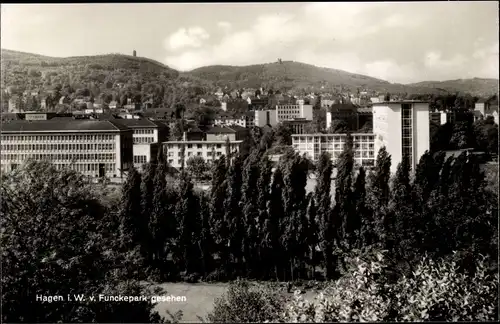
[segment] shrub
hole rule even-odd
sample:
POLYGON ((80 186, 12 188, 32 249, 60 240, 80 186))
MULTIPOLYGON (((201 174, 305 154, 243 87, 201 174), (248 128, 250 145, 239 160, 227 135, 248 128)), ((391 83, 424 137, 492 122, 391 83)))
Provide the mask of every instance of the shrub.
POLYGON ((378 251, 376 260, 367 260, 357 257, 352 264, 356 267, 339 280, 332 283, 312 301, 304 300, 297 291, 294 299, 288 303, 281 319, 286 322, 326 322, 349 321, 498 321, 498 273, 492 275, 488 274, 485 259, 477 260, 476 269, 473 275, 462 274, 454 260, 435 261, 425 258, 417 265, 414 272, 408 276, 402 275, 394 284, 388 281, 389 270, 382 253, 378 251))
POLYGON ((248 282, 238 280, 230 284, 227 293, 215 300, 213 311, 207 317, 208 322, 242 322, 246 323, 253 322, 262 322, 266 320, 276 321, 278 317, 283 311, 285 302, 284 297, 278 290, 274 289, 267 285, 263 286, 248 283, 248 282))

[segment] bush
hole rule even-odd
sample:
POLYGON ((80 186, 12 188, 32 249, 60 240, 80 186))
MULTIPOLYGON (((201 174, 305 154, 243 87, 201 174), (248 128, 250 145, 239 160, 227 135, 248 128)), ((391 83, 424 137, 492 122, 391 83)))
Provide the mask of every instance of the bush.
POLYGON ((459 272, 457 264, 451 260, 442 260, 438 262, 425 258, 418 264, 415 271, 409 276, 402 275, 395 283, 389 283, 388 276, 389 270, 382 253, 378 251, 376 260, 365 260, 358 257, 353 262, 355 268, 339 280, 332 283, 312 301, 304 300, 297 291, 294 299, 287 304, 281 320, 288 322, 387 321, 493 321, 498 320, 498 274, 489 275, 483 259, 476 263, 475 275, 467 275, 459 272))
POLYGON ((285 302, 284 297, 279 291, 268 286, 261 286, 238 280, 230 284, 227 293, 215 300, 213 311, 207 317, 208 322, 241 322, 245 323, 254 322, 261 322, 268 320, 276 321, 278 317, 284 310, 284 306, 285 302))
POLYGON ((0 220, 2 227, 2 235, 0 239, 2 246, 2 322, 159 322, 163 320, 153 309, 151 302, 91 302, 90 295, 98 299, 99 293, 108 296, 146 296, 154 294, 151 289, 140 285, 137 281, 142 261, 137 249, 123 253, 119 248, 122 238, 117 235, 118 223, 115 217, 102 206, 94 190, 83 176, 68 170, 60 171, 50 164, 28 161, 25 165, 11 173, 2 175, 0 220), (43 302, 35 300, 37 296, 63 296, 64 300, 57 302, 43 302), (67 296, 84 295, 87 301, 68 300, 67 296))

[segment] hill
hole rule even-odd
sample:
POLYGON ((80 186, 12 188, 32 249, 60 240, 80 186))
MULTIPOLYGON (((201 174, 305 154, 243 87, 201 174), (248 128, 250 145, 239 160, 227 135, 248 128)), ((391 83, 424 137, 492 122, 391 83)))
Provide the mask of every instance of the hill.
POLYGON ((235 84, 239 87, 244 87, 257 88, 261 86, 266 88, 304 90, 310 90, 315 91, 322 88, 326 90, 349 90, 353 92, 364 89, 369 91, 380 92, 403 93, 407 91, 422 93, 429 92, 434 93, 442 91, 421 87, 410 87, 400 84, 393 84, 387 81, 363 75, 348 72, 336 69, 325 68, 303 63, 291 61, 284 61, 281 63, 273 63, 245 66, 226 66, 222 65, 202 67, 186 73, 195 76, 199 78, 209 80, 220 86, 235 84))
POLYGON ((310 90, 315 91, 322 88, 326 90, 343 89, 355 92, 359 89, 382 93, 435 94, 437 95, 452 92, 468 93, 480 96, 497 93, 498 80, 490 79, 474 79, 438 82, 423 82, 412 84, 399 84, 363 75, 348 72, 336 69, 325 68, 303 63, 291 61, 280 62, 245 66, 233 66, 221 65, 201 67, 186 73, 193 76, 211 81, 222 87, 231 85, 241 87, 257 88, 261 86, 280 89, 310 90))
POLYGON ((59 89, 62 95, 67 96, 71 99, 83 96, 88 96, 101 99, 106 102, 113 100, 124 102, 129 98, 140 103, 152 98, 156 106, 169 105, 178 98, 188 96, 192 93, 207 91, 203 89, 192 89, 207 86, 206 82, 193 77, 181 76, 179 72, 159 62, 150 59, 120 54, 113 54, 59 58, 2 49, 1 54, 2 73, 1 84, 2 90, 8 89, 13 93, 19 93, 25 90, 39 90, 43 93, 48 90, 59 89))
POLYGON ((437 88, 452 92, 468 93, 475 96, 482 97, 487 97, 494 94, 498 93, 499 79, 488 79, 474 78, 472 79, 464 79, 441 81, 427 81, 411 84, 408 86, 417 87, 424 87, 437 88))

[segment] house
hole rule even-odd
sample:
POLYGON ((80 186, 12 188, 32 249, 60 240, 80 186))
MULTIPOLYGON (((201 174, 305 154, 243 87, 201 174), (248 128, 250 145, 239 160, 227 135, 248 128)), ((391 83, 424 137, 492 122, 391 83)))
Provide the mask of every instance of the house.
POLYGON ((118 105, 118 102, 114 100, 113 100, 108 104, 110 105, 108 105, 110 109, 117 109, 118 105))
POLYGON ((489 116, 494 116, 495 111, 498 116, 498 95, 494 95, 488 98, 483 98, 479 99, 475 106, 474 110, 477 111, 485 118, 489 116))
POLYGON ((228 139, 231 141, 237 141, 244 140, 248 134, 248 129, 237 125, 231 126, 217 126, 213 127, 206 132, 206 141, 225 141, 228 139))
POLYGON ((199 103, 200 104, 204 104, 208 101, 204 98, 200 98, 199 103))

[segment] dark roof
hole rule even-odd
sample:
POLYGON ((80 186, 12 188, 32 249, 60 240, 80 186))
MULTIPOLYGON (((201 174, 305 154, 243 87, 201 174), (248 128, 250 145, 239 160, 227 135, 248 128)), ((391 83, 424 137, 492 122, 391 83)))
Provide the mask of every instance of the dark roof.
POLYGON ((227 128, 233 129, 233 130, 238 132, 239 131, 247 131, 247 128, 243 127, 239 125, 232 125, 227 128))
POLYGON ((211 128, 205 133, 210 134, 219 134, 224 133, 222 134, 234 133, 238 131, 236 130, 235 130, 231 127, 220 127, 216 126, 211 128))
POLYGON ((429 103, 429 101, 417 100, 399 100, 397 101, 383 101, 372 103, 372 105, 377 105, 392 104, 396 104, 413 103, 429 103))
POLYGON ((105 121, 99 120, 73 120, 63 121, 55 119, 44 121, 16 121, 3 123, 1 132, 11 132, 15 133, 20 132, 65 132, 92 131, 90 132, 107 131, 115 132, 122 131, 128 131, 130 129, 123 125, 118 124, 114 121, 106 120, 105 121))
POLYGON ((361 107, 357 109, 357 112, 360 113, 372 113, 372 108, 362 107, 361 107))
POLYGON ((146 119, 116 119, 115 121, 118 123, 130 128, 151 128, 166 127, 166 125, 160 123, 156 123, 150 120, 146 119))

